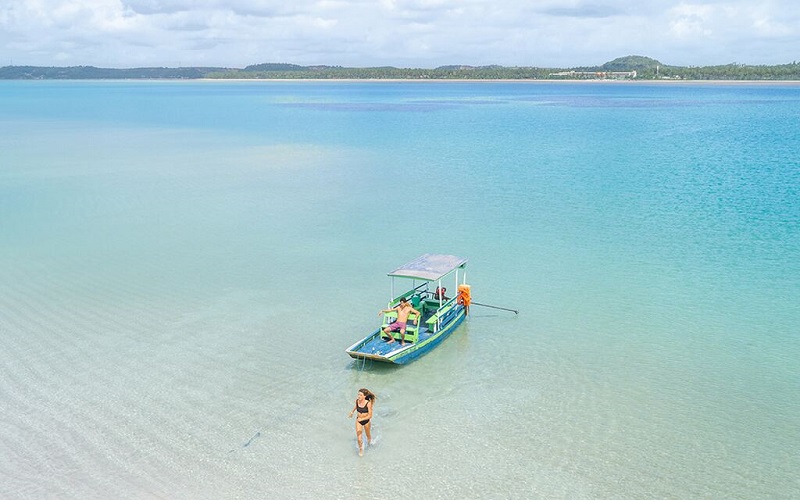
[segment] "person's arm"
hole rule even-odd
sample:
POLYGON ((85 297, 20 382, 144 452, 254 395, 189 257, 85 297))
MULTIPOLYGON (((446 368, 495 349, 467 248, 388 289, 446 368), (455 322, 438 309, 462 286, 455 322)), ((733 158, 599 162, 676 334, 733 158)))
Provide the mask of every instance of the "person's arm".
POLYGON ((419 324, 419 322, 422 316, 422 314, 421 312, 417 310, 412 308, 412 312, 416 314, 416 318, 414 319, 414 323, 415 325, 419 324))
POLYGON ((366 419, 371 419, 372 417, 372 401, 370 400, 368 400, 367 404, 367 408, 368 410, 366 419))
POLYGON ((357 400, 356 402, 353 409, 351 411, 348 416, 348 418, 352 418, 354 412, 355 412, 357 404, 357 400))
POLYGON ((382 314, 388 313, 393 311, 398 310, 399 306, 396 306, 396 307, 389 309, 385 309, 381 310, 378 314, 379 316, 382 314))

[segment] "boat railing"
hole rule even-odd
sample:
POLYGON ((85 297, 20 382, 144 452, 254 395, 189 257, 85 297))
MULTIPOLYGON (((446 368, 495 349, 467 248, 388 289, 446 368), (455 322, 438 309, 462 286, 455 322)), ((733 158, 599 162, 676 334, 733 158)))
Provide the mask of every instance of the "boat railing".
POLYGON ((439 331, 442 323, 447 323, 451 314, 457 314, 457 301, 455 296, 440 305, 436 310, 426 321, 429 329, 435 333, 439 331))

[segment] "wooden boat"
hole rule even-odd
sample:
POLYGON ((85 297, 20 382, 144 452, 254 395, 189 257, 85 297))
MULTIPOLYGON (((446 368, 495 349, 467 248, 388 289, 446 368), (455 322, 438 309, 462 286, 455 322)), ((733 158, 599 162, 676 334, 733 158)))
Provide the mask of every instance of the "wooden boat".
MULTIPOLYGON (((403 298, 410 302, 412 307, 420 312, 422 317, 417 319, 412 312, 408 319, 403 346, 400 342, 387 342, 388 337, 381 331, 398 317, 396 311, 383 313, 382 325, 361 340, 349 347, 346 351, 352 358, 398 364, 405 364, 430 351, 451 334, 467 316, 470 300, 470 287, 466 283, 466 259, 451 255, 433 254, 425 254, 412 261, 388 273, 392 280, 391 298, 386 309, 391 309, 398 305, 403 298), (395 296, 395 286, 397 280, 406 284, 401 294, 395 296), (445 285, 454 280, 453 294, 448 294, 445 285)), ((394 338, 400 341, 400 332, 394 332, 394 338)))

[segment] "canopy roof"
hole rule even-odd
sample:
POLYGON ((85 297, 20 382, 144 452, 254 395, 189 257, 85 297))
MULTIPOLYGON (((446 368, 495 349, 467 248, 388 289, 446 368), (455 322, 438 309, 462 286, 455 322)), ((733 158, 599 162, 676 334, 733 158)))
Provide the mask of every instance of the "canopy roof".
POLYGON ((424 254, 414 260, 388 273, 388 276, 410 278, 431 281, 435 281, 466 264, 467 259, 451 255, 435 254, 424 254))

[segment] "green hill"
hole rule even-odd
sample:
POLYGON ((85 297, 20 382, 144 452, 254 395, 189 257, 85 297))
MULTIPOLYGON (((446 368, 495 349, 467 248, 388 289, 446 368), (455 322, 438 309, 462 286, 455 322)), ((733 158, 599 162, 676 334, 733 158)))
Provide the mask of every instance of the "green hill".
POLYGON ((664 64, 654 59, 648 57, 632 55, 623 57, 617 58, 602 65, 600 68, 605 71, 631 71, 644 72, 649 70, 654 71, 658 67, 664 67, 664 64))

